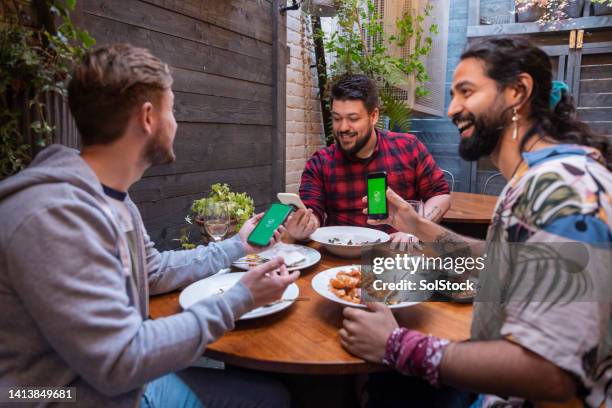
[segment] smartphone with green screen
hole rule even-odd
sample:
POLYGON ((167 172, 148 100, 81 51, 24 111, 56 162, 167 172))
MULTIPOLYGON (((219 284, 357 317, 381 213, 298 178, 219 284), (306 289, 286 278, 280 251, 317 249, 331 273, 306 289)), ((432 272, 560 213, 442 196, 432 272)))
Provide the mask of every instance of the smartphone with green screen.
POLYGON ((286 219, 293 209, 293 206, 279 203, 273 203, 248 237, 247 242, 253 245, 260 246, 267 246, 275 231, 286 219))
POLYGON ((388 217, 387 201, 386 197, 387 183, 387 175, 385 171, 379 172, 369 173, 367 177, 368 210, 368 218, 373 219, 384 219, 388 217))

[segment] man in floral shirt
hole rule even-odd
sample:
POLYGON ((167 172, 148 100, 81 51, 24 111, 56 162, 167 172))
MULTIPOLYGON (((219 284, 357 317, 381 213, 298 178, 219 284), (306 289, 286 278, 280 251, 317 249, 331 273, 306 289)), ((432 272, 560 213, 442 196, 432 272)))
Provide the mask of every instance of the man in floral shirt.
MULTIPOLYGON (((405 328, 400 328, 388 308, 381 304, 370 304, 370 310, 344 309, 345 320, 340 334, 343 347, 369 361, 383 362, 404 374, 419 377, 434 386, 444 385, 477 392, 472 398, 455 398, 453 406, 495 407, 527 407, 549 402, 563 402, 572 406, 612 406, 612 329, 611 308, 612 176, 605 166, 603 154, 609 153, 607 142, 595 136, 585 124, 575 119, 575 111, 566 85, 552 80, 551 64, 547 54, 523 40, 511 39, 491 39, 475 45, 463 54, 454 75, 448 114, 460 131, 460 155, 468 161, 488 155, 509 182, 500 196, 486 243, 488 264, 480 273, 480 290, 474 308, 471 341, 452 342, 405 328)), ((463 255, 480 256, 485 252, 485 242, 472 240, 449 231, 419 216, 394 191, 388 191, 390 210, 389 219, 381 221, 436 245, 446 244, 463 245, 463 255)), ((406 385, 394 401, 401 407, 413 400, 418 393, 408 388, 409 379, 403 379, 406 385)), ((369 404, 373 407, 390 400, 391 388, 382 398, 380 391, 371 387, 369 404)), ((415 390, 422 390, 427 384, 421 382, 415 390)))

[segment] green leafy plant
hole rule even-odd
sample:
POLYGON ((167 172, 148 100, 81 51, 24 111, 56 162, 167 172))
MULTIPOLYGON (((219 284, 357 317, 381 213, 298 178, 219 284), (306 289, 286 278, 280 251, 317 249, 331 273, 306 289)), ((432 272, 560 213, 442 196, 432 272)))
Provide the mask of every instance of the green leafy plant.
POLYGON ((415 75, 415 95, 418 97, 428 95, 424 85, 430 79, 422 60, 432 49, 432 35, 438 34, 438 25, 432 24, 426 27, 425 22, 426 17, 430 16, 433 9, 432 4, 427 4, 422 14, 415 15, 408 11, 396 21, 397 35, 386 35, 380 15, 372 1, 354 0, 345 0, 340 3, 337 14, 339 29, 326 38, 323 32, 315 34, 324 37, 325 50, 335 58, 330 66, 332 79, 347 73, 363 73, 378 83, 383 114, 389 118, 391 128, 398 128, 403 131, 407 131, 410 125, 410 108, 392 93, 397 86, 406 85, 408 76, 415 75), (410 51, 404 58, 392 54, 391 47, 403 48, 410 43, 410 51))
POLYGON ((48 120, 48 110, 43 97, 49 93, 67 96, 66 84, 73 66, 95 42, 87 32, 76 27, 69 16, 75 5, 75 0, 57 0, 46 3, 47 23, 40 27, 28 27, 20 21, 20 5, 14 0, 12 7, 7 3, 1 6, 6 19, 0 30, 0 179, 7 177, 24 168, 30 162, 33 149, 44 147, 50 142, 54 128, 48 120), (28 125, 34 136, 33 146, 21 124, 23 105, 24 100, 33 118, 28 125), (57 20, 61 23, 56 28, 53 22, 57 20))
POLYGON ((229 186, 226 184, 217 183, 212 185, 209 197, 196 200, 192 203, 191 211, 197 215, 201 215, 209 202, 227 202, 229 206, 229 211, 232 221, 236 223, 236 229, 238 229, 253 215, 254 209, 254 203, 252 198, 245 193, 241 193, 231 192, 229 186))
POLYGON ((179 241, 183 249, 190 249, 195 248, 196 244, 193 244, 190 240, 191 227, 194 221, 200 228, 200 232, 205 239, 206 234, 201 217, 208 203, 213 202, 224 202, 228 203, 229 213, 231 220, 231 227, 237 232, 242 226, 254 213, 254 202, 252 198, 245 193, 240 193, 232 192, 227 184, 217 183, 211 186, 211 191, 208 197, 201 198, 193 201, 191 208, 191 213, 184 218, 188 225, 180 229, 181 236, 174 241, 179 241))

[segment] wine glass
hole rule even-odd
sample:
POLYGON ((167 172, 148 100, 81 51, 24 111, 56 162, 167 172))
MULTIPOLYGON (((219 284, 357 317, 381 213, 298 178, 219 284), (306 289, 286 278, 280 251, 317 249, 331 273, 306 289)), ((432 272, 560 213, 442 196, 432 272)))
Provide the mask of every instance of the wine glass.
POLYGON ((213 240, 215 242, 222 240, 227 233, 229 228, 230 222, 229 209, 227 203, 223 202, 208 202, 205 206, 203 215, 205 228, 207 232, 213 240))

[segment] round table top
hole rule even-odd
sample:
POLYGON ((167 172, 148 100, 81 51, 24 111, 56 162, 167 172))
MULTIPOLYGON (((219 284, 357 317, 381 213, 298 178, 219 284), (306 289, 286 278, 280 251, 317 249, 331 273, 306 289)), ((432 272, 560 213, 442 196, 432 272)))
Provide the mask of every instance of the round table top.
MULTIPOLYGON (((348 374, 367 373, 385 370, 384 366, 367 362, 348 353, 340 344, 338 331, 341 327, 343 306, 330 301, 317 294, 311 287, 311 280, 319 272, 329 268, 356 263, 360 260, 337 258, 315 243, 311 247, 321 250, 322 258, 318 264, 302 271, 297 283, 300 290, 300 298, 307 298, 297 301, 290 307, 280 313, 246 321, 237 321, 235 329, 207 347, 204 355, 230 364, 247 368, 275 372, 310 374, 348 374)), ((395 315, 401 325, 452 340, 468 339, 472 313, 472 305, 447 302, 427 302, 414 306, 395 310, 395 315)), ((182 312, 178 303, 179 291, 150 298, 150 312, 153 319, 182 312)))
POLYGON ((490 224, 498 197, 497 196, 460 192, 451 192, 451 207, 443 217, 443 221, 456 223, 481 224, 490 224))

